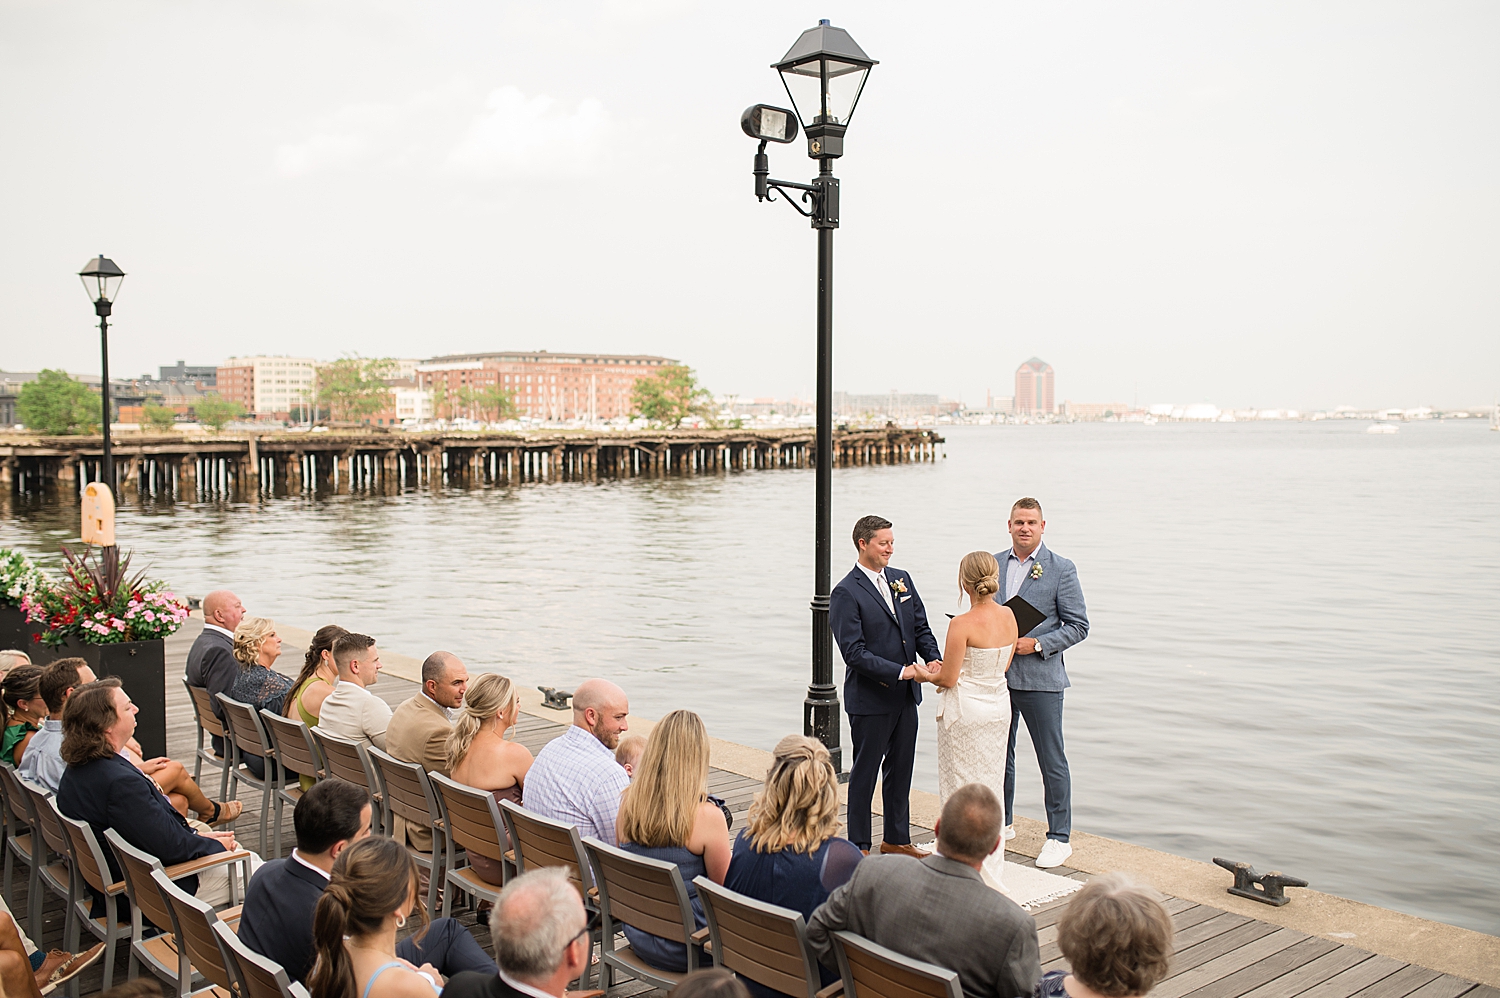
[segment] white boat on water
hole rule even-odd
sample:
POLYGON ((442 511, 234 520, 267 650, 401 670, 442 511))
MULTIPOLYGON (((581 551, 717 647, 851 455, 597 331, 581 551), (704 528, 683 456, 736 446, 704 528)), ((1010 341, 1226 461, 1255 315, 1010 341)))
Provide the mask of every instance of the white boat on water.
POLYGON ((1397 424, 1388 422, 1377 422, 1368 427, 1366 432, 1370 434, 1395 434, 1399 432, 1399 427, 1397 424))

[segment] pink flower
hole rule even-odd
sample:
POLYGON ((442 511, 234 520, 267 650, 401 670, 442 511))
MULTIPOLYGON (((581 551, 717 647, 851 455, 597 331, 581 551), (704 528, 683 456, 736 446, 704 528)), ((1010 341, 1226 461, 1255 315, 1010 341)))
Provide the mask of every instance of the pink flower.
POLYGON ((156 615, 152 611, 148 610, 144 614, 145 620, 153 622, 156 620, 156 615))

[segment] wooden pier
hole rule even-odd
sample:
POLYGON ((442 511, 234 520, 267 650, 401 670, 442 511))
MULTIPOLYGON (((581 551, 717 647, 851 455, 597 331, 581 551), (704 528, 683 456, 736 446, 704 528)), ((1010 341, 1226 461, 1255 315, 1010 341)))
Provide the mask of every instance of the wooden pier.
MULTIPOLYGON (((428 486, 472 486, 717 473, 740 470, 812 467, 816 459, 816 436, 811 428, 773 431, 723 430, 585 433, 511 433, 281 432, 260 435, 206 436, 121 434, 112 442, 118 491, 152 495, 175 495, 379 491, 428 486)), ((47 488, 73 490, 101 477, 102 439, 97 437, 0 438, 0 490, 27 492, 47 488)), ((835 467, 934 461, 944 440, 930 430, 888 427, 877 429, 836 431, 833 442, 835 467)))

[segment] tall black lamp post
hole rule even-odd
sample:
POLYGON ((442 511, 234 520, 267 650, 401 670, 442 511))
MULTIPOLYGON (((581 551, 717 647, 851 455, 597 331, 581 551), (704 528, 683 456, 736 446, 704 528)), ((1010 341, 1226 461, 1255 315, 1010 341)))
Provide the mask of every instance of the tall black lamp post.
POLYGON ((836 771, 842 772, 838 691, 833 674, 833 641, 828 619, 831 581, 832 373, 833 321, 833 235, 839 224, 839 181, 832 173, 832 161, 843 154, 844 137, 869 71, 875 64, 845 30, 824 21, 804 32, 775 67, 780 74, 796 113, 766 105, 754 105, 742 114, 742 130, 760 141, 754 161, 755 195, 762 200, 776 200, 772 192, 780 192, 790 205, 810 221, 818 237, 817 286, 817 409, 815 524, 815 591, 812 601, 812 679, 804 705, 804 734, 818 738, 828 748, 836 771), (795 141, 799 119, 807 140, 809 157, 819 162, 819 175, 809 184, 770 179, 766 143, 795 141), (790 193, 799 190, 802 207, 790 193))
POLYGON ((103 449, 101 477, 112 491, 116 488, 111 443, 111 408, 109 374, 108 319, 112 310, 112 301, 117 295, 125 274, 114 262, 101 254, 90 261, 79 274, 85 290, 94 302, 96 314, 99 318, 102 362, 101 376, 103 449))

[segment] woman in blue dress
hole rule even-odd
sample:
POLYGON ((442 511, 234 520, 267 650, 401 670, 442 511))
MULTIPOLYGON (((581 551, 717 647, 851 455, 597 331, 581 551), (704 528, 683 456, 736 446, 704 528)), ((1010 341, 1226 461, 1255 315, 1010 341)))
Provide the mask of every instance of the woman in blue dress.
MULTIPOLYGON (((629 787, 625 790, 617 819, 617 834, 621 850, 677 865, 696 916, 696 927, 702 929, 707 923, 692 879, 703 874, 722 885, 731 858, 726 814, 707 795, 710 748, 706 728, 697 713, 679 709, 666 715, 653 729, 629 787)), ((634 953, 656 969, 680 972, 687 970, 686 946, 647 933, 627 924, 623 929, 634 953)), ((700 966, 708 965, 700 953, 700 966)))
MULTIPOLYGON (((847 881, 864 854, 850 840, 837 836, 839 803, 837 776, 827 750, 818 740, 795 734, 778 743, 762 790, 750 807, 747 826, 737 836, 724 886, 745 896, 800 912, 806 920, 833 890, 847 881)), ((777 998, 782 994, 747 979, 743 982, 757 998, 777 998)), ((827 968, 821 968, 825 986, 838 978, 827 968)))

